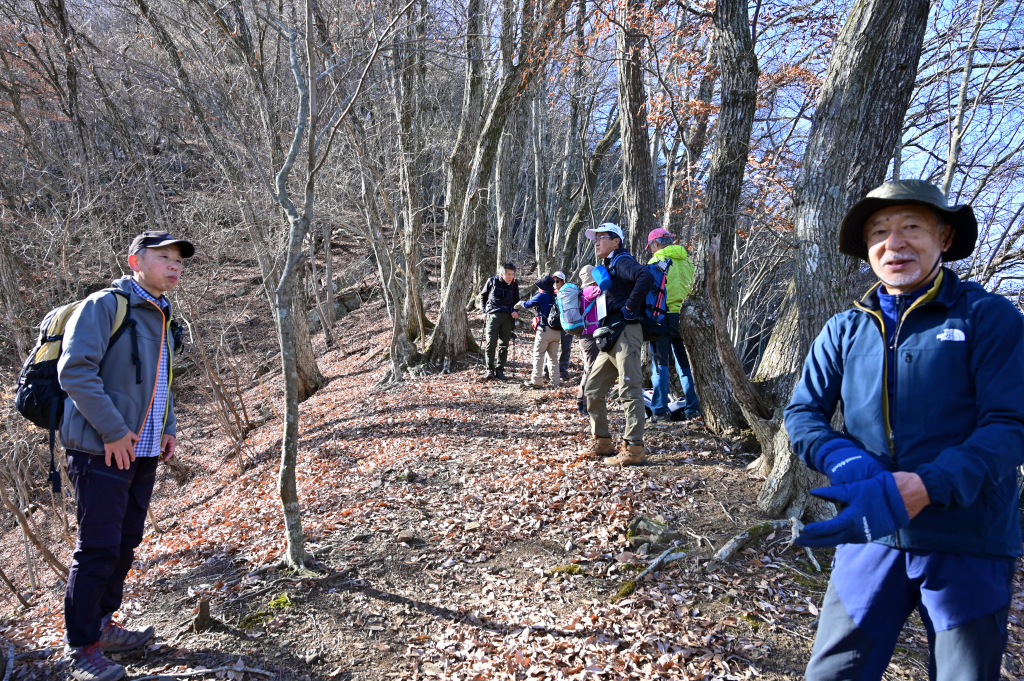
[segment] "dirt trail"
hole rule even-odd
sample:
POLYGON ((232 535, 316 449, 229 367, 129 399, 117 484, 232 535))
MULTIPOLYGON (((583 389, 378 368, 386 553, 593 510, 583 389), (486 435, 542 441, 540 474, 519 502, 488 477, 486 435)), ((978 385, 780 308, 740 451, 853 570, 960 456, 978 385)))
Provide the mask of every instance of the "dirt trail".
MULTIPOLYGON (((331 351, 320 361, 331 382, 304 406, 299 478, 306 533, 323 573, 297 577, 278 570, 259 570, 279 559, 281 531, 275 484, 279 426, 273 420, 249 437, 256 457, 244 475, 193 454, 198 474, 182 489, 163 479, 156 501, 166 532, 147 536, 129 581, 124 612, 131 625, 154 624, 160 635, 147 649, 120 656, 134 678, 218 668, 205 678, 242 678, 237 666, 267 671, 244 678, 309 679, 449 678, 453 679, 802 678, 827 577, 828 553, 817 556, 827 573, 817 573, 801 551, 786 547, 787 533, 773 534, 724 565, 709 563, 712 550, 746 527, 766 520, 755 508, 759 480, 750 479, 744 467, 754 457, 692 425, 672 424, 649 428, 650 464, 626 470, 609 469, 576 453, 587 442, 586 423, 576 412, 571 387, 551 392, 525 392, 514 381, 478 383, 476 365, 446 376, 430 376, 381 392, 372 386, 383 370, 371 360, 383 338, 366 329, 367 353, 345 358, 331 351), (629 544, 627 524, 640 513, 679 529, 685 558, 644 578, 625 598, 615 596, 654 557, 629 544), (198 599, 209 598, 213 624, 198 634, 189 628, 198 599)), ((55 644, 60 631, 59 585, 54 584, 48 601, 0 626, 1 635, 28 649, 55 644)), ((910 625, 889 671, 891 678, 924 678, 923 635, 910 625)), ((14 680, 63 677, 56 657, 22 662, 14 680)), ((1019 660, 1021 602, 1017 596, 1010 635, 1019 660)), ((613 429, 622 430, 621 410, 614 410, 613 429)))

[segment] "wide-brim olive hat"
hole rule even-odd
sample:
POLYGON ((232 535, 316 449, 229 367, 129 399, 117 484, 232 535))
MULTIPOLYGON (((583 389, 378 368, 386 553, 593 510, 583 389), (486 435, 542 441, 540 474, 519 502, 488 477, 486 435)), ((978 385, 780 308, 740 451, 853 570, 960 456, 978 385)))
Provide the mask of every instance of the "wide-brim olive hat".
POLYGON ((947 223, 953 226, 955 230, 950 246, 943 255, 943 260, 947 262, 959 260, 968 257, 974 250, 978 234, 977 220, 970 205, 949 206, 946 196, 938 186, 923 180, 900 180, 886 183, 872 190, 849 210, 841 225, 839 235, 839 250, 845 254, 868 260, 868 252, 864 237, 864 226, 870 216, 882 209, 897 205, 916 204, 933 208, 944 216, 947 223))

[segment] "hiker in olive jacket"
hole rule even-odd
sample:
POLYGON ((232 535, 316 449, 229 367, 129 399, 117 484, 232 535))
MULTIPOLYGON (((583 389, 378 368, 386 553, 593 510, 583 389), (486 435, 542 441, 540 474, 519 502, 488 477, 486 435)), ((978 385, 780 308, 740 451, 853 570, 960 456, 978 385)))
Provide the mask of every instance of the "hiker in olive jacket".
POLYGON ((153 627, 131 631, 111 618, 121 605, 125 579, 132 566, 135 548, 140 544, 159 460, 170 460, 176 448, 176 422, 170 388, 173 376, 174 328, 170 304, 163 295, 179 282, 184 259, 193 255, 195 247, 164 232, 145 232, 133 241, 128 261, 134 275, 115 281, 112 288, 128 296, 127 324, 135 326, 119 333, 111 343, 120 294, 108 289, 89 296, 72 316, 65 329, 58 369, 59 384, 67 394, 60 432, 77 504, 78 535, 65 593, 66 652, 70 660, 70 675, 78 681, 116 681, 125 675, 125 669, 104 654, 141 647, 153 634, 153 627))

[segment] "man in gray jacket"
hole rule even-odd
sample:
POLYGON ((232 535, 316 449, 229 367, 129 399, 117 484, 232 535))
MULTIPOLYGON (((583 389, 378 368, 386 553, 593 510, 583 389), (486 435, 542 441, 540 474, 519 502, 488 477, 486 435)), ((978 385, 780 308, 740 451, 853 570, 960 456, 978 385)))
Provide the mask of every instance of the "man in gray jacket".
POLYGON ((137 631, 124 628, 111 617, 121 606, 124 582, 134 558, 134 549, 140 544, 158 463, 174 456, 176 423, 170 390, 174 344, 170 304, 163 295, 178 285, 185 259, 195 254, 193 245, 163 232, 149 231, 138 236, 131 245, 128 263, 134 274, 115 281, 112 288, 90 295, 67 323, 58 368, 59 383, 67 395, 60 431, 77 503, 78 536, 65 594, 66 650, 71 662, 70 675, 79 681, 115 681, 125 676, 125 668, 106 657, 105 653, 139 648, 153 635, 152 627, 137 631), (118 297, 127 297, 129 328, 117 334, 118 297))

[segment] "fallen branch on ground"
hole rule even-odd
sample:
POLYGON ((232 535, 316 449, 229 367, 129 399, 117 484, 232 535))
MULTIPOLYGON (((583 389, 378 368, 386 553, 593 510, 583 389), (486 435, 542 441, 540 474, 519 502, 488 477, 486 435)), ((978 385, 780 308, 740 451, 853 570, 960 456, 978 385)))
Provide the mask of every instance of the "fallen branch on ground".
POLYGON ((273 676, 275 672, 246 667, 239 668, 234 666, 225 666, 212 669, 207 669, 199 671, 176 673, 169 673, 165 672, 158 674, 145 676, 134 679, 134 681, 155 681, 160 679, 173 678, 186 678, 214 674, 221 672, 232 672, 256 674, 267 676, 273 676))
MULTIPOLYGON (((802 522, 794 517, 786 520, 772 521, 755 525, 736 535, 720 548, 713 557, 713 562, 725 562, 732 559, 734 555, 750 543, 774 532, 789 528, 791 532, 791 538, 787 545, 792 546, 804 526, 802 522)), ((821 568, 809 547, 803 547, 806 555, 817 571, 821 573, 821 568)))
POLYGON ((686 529, 687 534, 696 539, 697 539, 697 547, 699 550, 701 540, 705 541, 712 550, 714 549, 714 545, 708 537, 701 535, 695 533, 688 529, 686 529))
POLYGON ((0 581, 3 581, 5 584, 17 598, 20 603, 26 608, 30 607, 30 604, 24 596, 19 592, 14 584, 0 568, 0 581))
POLYGON ((674 561, 686 556, 688 552, 682 551, 677 551, 677 542, 673 542, 673 546, 667 549, 654 560, 648 567, 638 574, 636 578, 623 583, 612 600, 615 601, 630 595, 635 589, 638 583, 646 576, 660 566, 674 561))
POLYGON ((729 560, 737 553, 753 541, 787 528, 792 525, 789 519, 762 523, 755 525, 736 535, 724 544, 713 556, 714 562, 725 562, 729 560))

